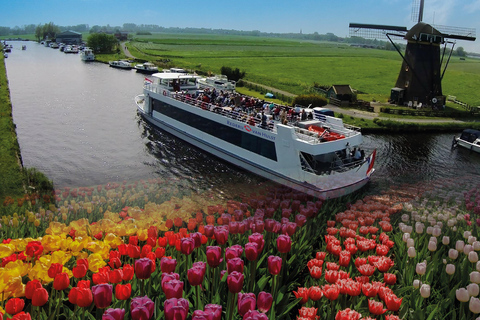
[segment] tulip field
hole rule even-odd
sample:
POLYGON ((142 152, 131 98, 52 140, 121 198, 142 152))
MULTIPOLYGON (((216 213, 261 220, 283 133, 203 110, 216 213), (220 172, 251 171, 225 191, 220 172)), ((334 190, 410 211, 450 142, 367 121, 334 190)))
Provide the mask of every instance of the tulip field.
POLYGON ((167 183, 159 179, 55 190, 51 195, 29 194, 20 199, 5 198, 1 207, 0 248, 0 311, 2 319, 129 319, 136 320, 159 319, 191 320, 274 319, 476 319, 480 314, 480 264, 478 255, 480 251, 480 184, 470 176, 456 179, 395 186, 378 194, 355 195, 347 199, 321 201, 282 187, 267 185, 248 190, 238 190, 230 198, 209 193, 171 193, 166 197, 167 183))

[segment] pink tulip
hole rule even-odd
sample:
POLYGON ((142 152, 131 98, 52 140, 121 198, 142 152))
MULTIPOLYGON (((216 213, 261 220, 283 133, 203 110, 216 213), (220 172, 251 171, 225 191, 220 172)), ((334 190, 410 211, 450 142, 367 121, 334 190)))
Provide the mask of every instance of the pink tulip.
POLYGON ((211 320, 221 320, 222 312, 222 307, 221 305, 213 304, 207 304, 204 308, 205 312, 208 312, 213 314, 213 316, 211 320))
POLYGON ((242 290, 244 279, 244 274, 236 271, 234 271, 229 274, 227 278, 227 282, 228 288, 231 293, 238 293, 242 290))
POLYGON ((183 282, 178 280, 165 281, 162 288, 164 292, 167 299, 174 298, 178 298, 176 299, 182 298, 183 292, 183 282))
POLYGON ((229 231, 228 230, 217 226, 218 227, 214 227, 214 235, 217 242, 221 245, 227 244, 226 243, 228 239, 229 233, 229 231))
POLYGON ((244 293, 246 294, 239 293, 238 296, 237 302, 238 310, 239 314, 243 317, 246 312, 250 310, 255 310, 256 302, 256 298, 254 293, 244 293))
POLYGON ((264 247, 265 241, 263 238, 263 235, 259 233, 254 233, 248 237, 248 241, 257 243, 258 247, 258 252, 260 253, 262 252, 264 247))
POLYGON ((250 242, 245 244, 245 253, 247 260, 252 261, 256 260, 259 254, 258 248, 258 244, 254 242, 250 242))
POLYGON ((228 274, 230 274, 235 271, 242 273, 243 273, 244 267, 244 261, 240 258, 234 258, 227 261, 227 268, 228 274))
POLYGON ((164 311, 165 319, 168 320, 185 320, 188 314, 189 307, 189 303, 188 300, 182 298, 178 299, 174 298, 171 298, 164 301, 164 311))
POLYGON ((217 246, 208 246, 206 250, 206 252, 207 262, 210 267, 215 268, 219 266, 223 259, 221 257, 221 248, 217 246))
POLYGON ((192 238, 183 238, 179 241, 181 241, 181 250, 182 254, 187 255, 189 255, 194 251, 195 247, 195 240, 192 238))
POLYGON ((273 302, 273 298, 271 294, 263 291, 259 293, 257 299, 257 307, 260 312, 265 313, 269 311, 271 307, 273 302))

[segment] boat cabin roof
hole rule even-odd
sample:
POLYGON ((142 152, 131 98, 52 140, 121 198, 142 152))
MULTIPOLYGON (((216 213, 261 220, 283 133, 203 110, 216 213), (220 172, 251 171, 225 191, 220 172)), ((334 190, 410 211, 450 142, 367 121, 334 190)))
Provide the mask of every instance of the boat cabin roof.
POLYGON ((186 74, 167 72, 158 72, 160 73, 155 73, 151 76, 161 80, 165 80, 184 79, 196 79, 200 78, 200 76, 191 74, 186 74))

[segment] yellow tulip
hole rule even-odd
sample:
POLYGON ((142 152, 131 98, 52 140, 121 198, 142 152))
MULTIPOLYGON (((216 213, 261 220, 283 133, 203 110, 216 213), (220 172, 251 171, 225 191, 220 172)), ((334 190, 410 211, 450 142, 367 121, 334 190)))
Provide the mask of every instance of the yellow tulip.
POLYGON ((25 294, 25 286, 22 282, 22 278, 19 276, 17 277, 11 277, 8 282, 4 290, 4 294, 0 296, 2 296, 4 300, 6 300, 11 297, 23 297, 25 294))
POLYGON ((123 240, 119 237, 118 237, 113 233, 107 233, 103 241, 113 249, 115 249, 121 244, 123 244, 123 240))
POLYGON ((0 258, 2 259, 11 255, 15 252, 15 248, 13 245, 9 244, 0 244, 0 258))
POLYGON ((99 268, 103 267, 107 264, 106 263, 100 254, 96 253, 95 253, 88 255, 89 269, 89 270, 95 273, 98 272, 99 268))
POLYGON ((13 227, 17 227, 19 226, 19 222, 17 217, 15 217, 12 219, 12 223, 13 227))
POLYGON ((36 219, 35 219, 34 223, 35 227, 41 226, 40 225, 40 220, 36 219))
POLYGON ((45 235, 42 240, 42 244, 44 248, 44 250, 49 251, 55 251, 59 249, 60 247, 60 243, 62 239, 60 236, 56 235, 45 235))

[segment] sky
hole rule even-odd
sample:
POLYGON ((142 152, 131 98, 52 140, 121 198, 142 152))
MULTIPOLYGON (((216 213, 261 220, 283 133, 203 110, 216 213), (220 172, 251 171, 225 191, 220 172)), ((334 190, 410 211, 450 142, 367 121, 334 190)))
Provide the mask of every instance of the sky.
MULTIPOLYGON (((70 26, 79 24, 121 26, 125 23, 146 24, 153 24, 165 27, 186 27, 239 30, 247 31, 256 30, 275 33, 332 33, 341 37, 349 37, 349 22, 403 26, 410 28, 416 23, 411 19, 413 0, 250 0, 224 1, 204 0, 200 1, 186 0, 177 1, 147 0, 126 1, 122 0, 0 0, 0 10, 2 14, 0 26, 11 27, 52 22, 56 25, 70 26)), ((423 21, 431 24, 449 26, 474 28, 480 33, 480 0, 425 0, 424 16, 423 21)), ((480 53, 480 40, 472 41, 457 41, 455 47, 463 47, 466 51, 480 53)))

